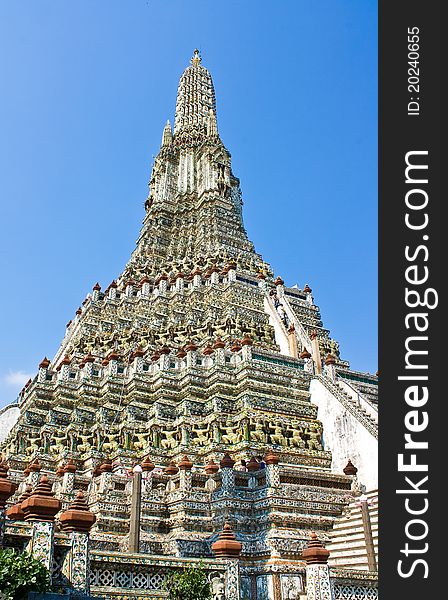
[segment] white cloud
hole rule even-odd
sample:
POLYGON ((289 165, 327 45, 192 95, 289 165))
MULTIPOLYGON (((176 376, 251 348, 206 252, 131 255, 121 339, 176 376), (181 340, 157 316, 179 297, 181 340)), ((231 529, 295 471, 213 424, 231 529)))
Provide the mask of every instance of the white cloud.
POLYGON ((21 387, 31 378, 30 374, 20 370, 18 371, 11 371, 6 375, 4 377, 4 381, 6 385, 17 387, 21 387))

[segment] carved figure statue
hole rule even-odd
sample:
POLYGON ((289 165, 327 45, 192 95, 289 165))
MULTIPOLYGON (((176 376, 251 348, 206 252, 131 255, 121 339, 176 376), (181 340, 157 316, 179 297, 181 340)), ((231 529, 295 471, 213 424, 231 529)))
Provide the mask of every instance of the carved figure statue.
POLYGON ((60 454, 65 449, 65 445, 62 443, 67 440, 67 435, 59 436, 54 435, 51 440, 49 449, 51 454, 60 454))
POLYGON ((175 436, 176 436, 176 432, 165 430, 167 431, 162 431, 162 435, 164 436, 161 441, 161 445, 163 449, 171 449, 175 448, 178 444, 178 442, 175 436))
POLYGON ((252 441, 263 443, 265 443, 266 439, 266 434, 264 430, 264 425, 262 421, 257 421, 255 426, 255 430, 250 433, 250 437, 252 441))
POLYGON ((108 442, 103 443, 103 448, 104 452, 108 453, 113 452, 117 450, 119 446, 117 439, 120 436, 117 434, 110 434, 105 438, 109 440, 108 441, 108 442))
POLYGON ((136 433, 135 436, 136 436, 138 441, 134 441, 133 445, 136 450, 144 450, 148 447, 149 443, 148 437, 150 436, 149 432, 146 432, 142 433, 136 433))
POLYGON ((211 582, 212 591, 213 595, 213 600, 225 600, 225 589, 224 582, 218 577, 214 577, 211 582))
POLYGON ((301 448, 305 448, 305 445, 306 447, 305 441, 302 436, 303 434, 303 428, 293 429, 293 433, 291 438, 289 438, 289 445, 292 447, 301 448))
POLYGON ((309 437, 307 444, 308 445, 308 449, 313 450, 322 450, 321 437, 321 432, 319 426, 315 424, 312 424, 307 432, 309 437))
POLYGON ((270 435, 270 439, 272 444, 282 445, 286 445, 286 439, 284 435, 283 434, 283 428, 281 422, 276 422, 275 426, 274 427, 274 433, 270 435))
POLYGON ((30 456, 31 455, 39 451, 39 445, 36 443, 39 442, 41 438, 37 437, 38 438, 31 438, 29 439, 29 443, 25 451, 26 455, 30 456))
POLYGON ((222 431, 226 431, 221 435, 221 441, 226 444, 233 444, 237 443, 241 441, 243 437, 242 433, 237 431, 237 426, 234 426, 229 420, 223 428, 222 426, 222 431))
POLYGON ((82 442, 82 443, 77 445, 77 451, 81 453, 86 453, 91 447, 91 443, 92 437, 93 436, 89 435, 82 434, 79 436, 82 442))
POLYGON ((192 444, 194 445, 198 445, 202 446, 207 444, 208 440, 208 436, 209 428, 208 426, 204 429, 193 429, 193 433, 196 435, 192 438, 192 444))

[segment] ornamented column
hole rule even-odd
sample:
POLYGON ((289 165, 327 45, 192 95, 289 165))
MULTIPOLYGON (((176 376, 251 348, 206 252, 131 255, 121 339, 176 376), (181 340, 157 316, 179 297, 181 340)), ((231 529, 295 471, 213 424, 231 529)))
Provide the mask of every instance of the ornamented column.
POLYGON ((141 290, 141 296, 147 299, 150 295, 150 282, 149 277, 145 276, 140 280, 141 290))
POLYGON ((223 458, 220 462, 221 474, 221 484, 222 490, 224 494, 232 495, 234 491, 235 485, 235 473, 233 468, 236 462, 230 457, 229 453, 225 453, 223 458))
POLYGON ((5 513, 6 501, 13 495, 16 490, 16 484, 9 480, 8 475, 9 466, 2 461, 0 464, 0 549, 3 545, 5 513))
POLYGON ((130 359, 132 364, 132 369, 134 373, 143 373, 144 360, 143 358, 145 353, 142 347, 139 345, 134 351, 131 355, 130 359))
POLYGON ((236 281, 236 264, 234 263, 230 263, 227 265, 228 271, 228 279, 229 283, 232 282, 236 281))
POLYGON ((76 469, 77 471, 76 465, 73 459, 69 459, 63 469, 64 472, 62 482, 62 492, 65 494, 72 494, 74 490, 74 485, 75 477, 76 469))
POLYGON ((68 507, 66 511, 62 512, 59 518, 62 531, 70 533, 71 541, 71 546, 70 550, 66 556, 63 567, 63 572, 77 592, 83 594, 89 594, 90 563, 89 556, 89 532, 96 520, 95 516, 89 509, 85 498, 82 491, 78 491, 74 502, 68 507))
POLYGON ((160 295, 166 295, 167 291, 167 287, 168 277, 166 273, 164 273, 156 279, 156 285, 158 285, 158 287, 160 295))
POLYGON ((58 373, 58 381, 62 381, 64 382, 68 381, 69 377, 71 360, 69 356, 65 355, 61 362, 60 362, 56 368, 56 370, 58 373))
POLYGON ((108 297, 111 300, 115 300, 117 295, 117 284, 115 280, 113 280, 107 289, 108 297))
POLYGON ((318 336, 316 331, 312 331, 310 334, 310 337, 312 345, 312 349, 313 361, 318 375, 322 373, 322 365, 320 353, 319 342, 318 336))
POLYGON ((144 482, 144 488, 145 494, 152 490, 152 485, 153 479, 151 473, 154 470, 155 466, 151 460, 149 456, 146 456, 141 464, 142 470, 142 478, 144 482))
POLYGON ((314 363, 311 355, 306 348, 300 353, 299 358, 305 361, 304 370, 309 373, 313 375, 314 373, 314 363))
POLYGON ((187 354, 186 359, 187 368, 195 367, 196 365, 196 358, 197 354, 196 353, 198 348, 194 342, 190 341, 185 347, 185 350, 187 354))
POLYGON ((181 293, 183 293, 184 287, 184 280, 185 276, 182 272, 178 272, 175 279, 175 288, 176 292, 181 293))
POLYGON ((95 361, 95 359, 93 355, 89 352, 86 356, 84 356, 81 363, 80 362, 80 366, 82 369, 82 379, 88 379, 92 377, 93 373, 93 365, 95 361))
MULTIPOLYGON (((28 484, 26 484, 25 490, 19 498, 16 503, 8 508, 5 513, 9 520, 16 521, 24 521, 25 516, 21 508, 22 502, 30 496, 32 492, 32 487, 28 484)), ((0 487, 1 485, 1 479, 0 481, 0 487)))
POLYGON ((126 282, 125 287, 125 294, 127 298, 131 298, 133 296, 134 290, 134 286, 135 284, 133 280, 130 280, 126 282))
POLYGON ((248 361, 250 361, 252 357, 252 348, 253 342, 249 335, 246 333, 241 341, 242 352, 242 356, 243 360, 248 361))
POLYGON ((159 352, 160 356, 159 361, 159 366, 160 370, 165 370, 169 368, 170 358, 170 349, 168 346, 164 345, 160 348, 159 352))
POLYGON ((106 459, 103 464, 101 464, 99 468, 100 476, 99 488, 98 490, 99 494, 103 494, 107 492, 112 486, 112 474, 113 468, 110 459, 106 459))
POLYGON ((293 323, 291 323, 288 330, 288 342, 289 352, 290 356, 294 358, 298 358, 298 353, 297 340, 295 332, 295 328, 293 323))
POLYGON ((178 466, 180 471, 180 488, 182 492, 187 495, 191 492, 192 486, 192 473, 193 463, 189 459, 187 455, 185 454, 180 462, 178 466))
POLYGON ((225 343, 220 339, 222 338, 218 337, 215 342, 213 346, 213 348, 216 352, 215 357, 215 364, 217 365, 221 365, 221 366, 225 364, 225 343))
POLYGON ((193 272, 192 274, 193 278, 193 289, 198 289, 201 285, 202 279, 201 274, 202 276, 201 270, 197 267, 193 272))
POLYGON ((265 273, 261 272, 259 272, 257 276, 258 281, 259 279, 258 285, 263 291, 267 291, 268 287, 266 280, 266 276, 265 273))
POLYGON ((61 501, 54 497, 50 484, 46 475, 42 475, 38 484, 29 497, 22 502, 21 507, 25 520, 33 523, 33 535, 28 545, 27 550, 37 559, 42 562, 47 569, 51 570, 54 547, 54 520, 61 507, 61 501))
POLYGON ((307 283, 302 291, 306 294, 306 300, 308 303, 313 304, 312 290, 307 283))
POLYGON ((328 353, 325 359, 325 367, 324 372, 326 376, 334 382, 336 381, 336 366, 335 368, 336 361, 335 357, 330 353, 328 353))
POLYGON ((95 302, 99 300, 101 288, 102 287, 98 284, 100 283, 96 283, 93 288, 92 299, 93 302, 95 302))
POLYGON ((39 475, 41 468, 38 458, 36 458, 28 465, 28 469, 29 473, 28 476, 29 480, 28 482, 32 487, 36 486, 39 480, 39 475))
POLYGON ((38 376, 38 382, 41 383, 45 383, 50 363, 49 359, 45 356, 44 358, 39 365, 38 376))
POLYGON ((266 466, 266 483, 268 488, 277 488, 280 486, 279 457, 272 450, 268 450, 267 454, 265 455, 264 459, 266 466))
POLYGON ((242 548, 242 544, 236 538, 229 523, 225 523, 223 530, 219 533, 218 538, 212 545, 212 550, 216 557, 227 559, 228 565, 226 575, 226 600, 239 600, 240 596, 239 587, 239 565, 238 560, 240 556, 242 548))
POLYGON ((274 283, 276 286, 277 295, 279 299, 282 298, 282 297, 284 293, 284 282, 280 276, 278 276, 274 282, 274 283))
POLYGON ((331 586, 329 569, 328 565, 329 551, 325 549, 320 541, 319 541, 315 532, 312 532, 307 547, 303 550, 302 557, 306 562, 306 588, 307 600, 334 600, 334 598, 331 586))

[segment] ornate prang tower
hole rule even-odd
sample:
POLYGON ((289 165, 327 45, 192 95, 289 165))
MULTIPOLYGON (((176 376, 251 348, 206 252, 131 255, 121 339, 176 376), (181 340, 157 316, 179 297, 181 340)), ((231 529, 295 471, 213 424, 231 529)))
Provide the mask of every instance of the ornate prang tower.
POLYGON ((219 136, 213 80, 196 50, 189 66, 180 76, 173 131, 168 120, 152 170, 142 229, 135 249, 123 272, 103 290, 97 283, 76 311, 55 358, 41 361, 36 377, 25 386, 19 397, 20 416, 3 442, 3 452, 18 488, 13 503, 33 479, 37 463, 65 507, 75 499, 75 491, 81 489, 96 520, 91 533, 92 548, 127 551, 131 505, 128 470, 138 461, 143 467, 140 532, 140 552, 171 556, 213 556, 212 547, 227 521, 226 540, 231 527, 241 545, 241 585, 248 597, 279 597, 279 588, 299 591, 304 565, 301 555, 312 530, 325 542, 330 542, 334 525, 361 484, 372 490, 376 484, 376 376, 351 370, 323 325, 309 286, 288 288, 255 251, 243 227, 241 187, 231 168, 231 157, 219 136), (350 457, 358 469, 342 472, 350 457), (281 571, 290 578, 280 581, 281 571))

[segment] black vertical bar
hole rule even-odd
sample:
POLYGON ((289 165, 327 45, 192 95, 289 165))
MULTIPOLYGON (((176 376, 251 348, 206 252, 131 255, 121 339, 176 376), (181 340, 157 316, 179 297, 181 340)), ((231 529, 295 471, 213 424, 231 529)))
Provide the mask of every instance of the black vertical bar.
MULTIPOLYGON (((447 248, 448 232, 442 213, 448 199, 441 179, 448 170, 442 141, 446 135, 445 98, 443 90, 446 86, 446 25, 442 15, 443 3, 411 0, 379 0, 379 204, 380 282, 379 291, 380 457, 379 570, 380 576, 380 598, 385 599, 401 597, 407 600, 448 597, 444 568, 446 550, 438 545, 444 542, 447 529, 445 443, 448 438, 446 411, 448 395, 444 377, 444 364, 448 359, 447 349, 441 343, 447 329, 442 307, 443 302, 442 287, 447 248), (406 288, 417 293, 423 305, 412 308, 406 304, 406 288), (428 467, 428 471, 399 471, 399 454, 407 466, 414 460, 420 468, 428 467), (405 433, 413 440, 429 444, 427 448, 405 448, 405 433), (406 182, 406 155, 411 164, 425 165, 428 169, 409 169, 406 182), (429 354, 409 354, 406 362, 407 347, 429 354), (412 229, 409 225, 420 227, 425 223, 425 214, 429 220, 426 227, 412 229), (408 203, 422 208, 408 208, 405 197, 409 192, 408 203), (419 284, 408 282, 424 279, 427 272, 428 280, 419 284), (434 305, 438 294, 438 306, 433 308, 424 305, 434 305), (429 398, 424 402, 425 386, 429 398), (407 381, 399 376, 414 377, 407 381), (410 490, 400 494, 396 490, 410 490), (419 432, 409 430, 421 428, 419 432)), ((408 304, 414 304, 417 298, 415 293, 408 296, 408 304)))

